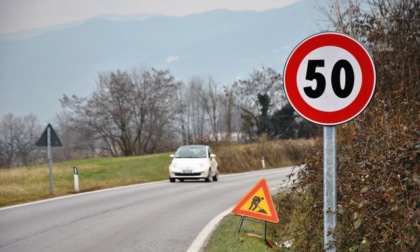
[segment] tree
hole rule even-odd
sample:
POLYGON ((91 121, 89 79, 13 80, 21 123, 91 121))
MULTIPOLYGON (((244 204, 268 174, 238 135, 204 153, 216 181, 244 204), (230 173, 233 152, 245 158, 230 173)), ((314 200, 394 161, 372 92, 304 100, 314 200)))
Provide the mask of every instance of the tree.
MULTIPOLYGON (((352 121, 338 127, 337 143, 337 201, 338 205, 337 220, 340 224, 332 231, 337 240, 333 245, 344 251, 418 251, 420 246, 419 212, 420 208, 420 185, 418 179, 420 172, 420 161, 418 147, 420 140, 419 129, 420 113, 419 93, 420 35, 420 0, 389 0, 341 1, 335 0, 329 9, 325 11, 335 30, 351 35, 367 47, 375 62, 377 79, 375 97, 365 111, 352 121)), ((311 231, 305 232, 305 228, 293 227, 304 231, 293 237, 298 251, 322 251, 322 243, 317 243, 322 236, 322 225, 319 221, 322 216, 322 180, 322 144, 318 147, 312 151, 304 162, 306 167, 299 172, 299 180, 292 190, 294 194, 290 199, 300 203, 291 207, 290 211, 306 217, 293 224, 302 227, 311 226, 311 231), (307 237, 316 237, 315 242, 307 237)), ((295 221, 299 218, 288 218, 295 221)))
POLYGON ((2 154, 2 158, 3 158, 2 162, 5 167, 11 167, 13 161, 17 153, 16 140, 16 134, 14 125, 15 123, 15 118, 13 114, 11 113, 7 113, 2 119, 2 121, 0 127, 1 136, 0 143, 0 149, 2 154))
POLYGON ((23 119, 19 118, 16 119, 15 129, 16 131, 16 143, 17 153, 21 161, 24 166, 31 164, 35 161, 30 158, 31 154, 35 149, 35 142, 38 140, 39 136, 37 135, 41 128, 38 122, 36 117, 32 114, 24 117, 23 119))
POLYGON ((232 136, 234 132, 238 131, 240 123, 240 117, 238 117, 239 113, 238 109, 235 105, 235 96, 232 87, 228 87, 224 86, 224 93, 221 93, 219 99, 221 103, 221 113, 220 111, 221 117, 221 129, 227 134, 224 134, 224 141, 232 141, 232 136))
POLYGON ((18 117, 11 113, 7 113, 2 119, 0 126, 0 145, 1 161, 0 167, 10 167, 13 165, 28 165, 35 162, 35 158, 31 158, 31 154, 33 154, 35 149, 35 142, 39 138, 40 126, 35 116, 31 114, 22 118, 18 117))
POLYGON ((297 130, 298 130, 297 125, 295 112, 293 108, 290 104, 286 104, 282 109, 275 111, 271 118, 270 122, 271 128, 270 134, 270 138, 276 138, 285 139, 294 138, 297 130))
POLYGON ((85 125, 81 125, 75 120, 74 115, 69 111, 63 111, 56 115, 58 126, 58 130, 60 139, 63 145, 61 148, 54 150, 54 153, 60 153, 63 160, 68 160, 93 157, 97 154, 96 151, 96 142, 95 135, 89 127, 85 125))
POLYGON ((419 75, 420 54, 418 47, 420 40, 420 2, 416 0, 398 0, 394 1, 386 0, 367 0, 363 1, 349 0, 331 0, 328 5, 332 7, 328 9, 325 8, 321 9, 324 14, 331 24, 333 29, 340 32, 348 34, 355 38, 366 46, 372 55, 375 62, 387 62, 387 64, 376 64, 377 78, 377 84, 381 92, 398 91, 396 90, 405 89, 404 94, 410 101, 415 101, 420 94, 419 75))
POLYGON ((219 131, 219 115, 218 110, 219 98, 218 94, 217 85, 211 77, 209 77, 206 84, 205 82, 203 86, 201 86, 199 95, 200 103, 203 109, 206 113, 209 120, 213 136, 216 143, 220 140, 218 139, 219 131))
POLYGON ((205 122, 205 112, 202 106, 200 98, 202 95, 202 90, 203 80, 198 77, 194 77, 188 82, 188 86, 186 92, 187 111, 188 139, 188 143, 200 143, 204 142, 205 122))
POLYGON ((259 120, 267 120, 267 118, 271 116, 272 111, 279 109, 285 104, 284 93, 281 75, 271 68, 262 67, 260 70, 255 70, 250 76, 249 80, 238 80, 233 84, 232 88, 236 97, 236 106, 240 108, 242 112, 242 118, 244 122, 242 126, 243 131, 247 132, 248 136, 252 139, 258 135, 266 132, 266 122, 262 122, 259 120))
POLYGON ((268 134, 269 124, 269 109, 271 105, 270 102, 270 97, 266 94, 262 94, 258 93, 257 95, 258 103, 260 106, 260 114, 258 120, 258 130, 257 134, 260 135, 264 134, 268 134))
POLYGON ((168 71, 135 69, 130 72, 122 71, 109 72, 100 74, 97 89, 89 98, 81 98, 74 96, 70 98, 66 95, 60 100, 64 108, 71 109, 75 114, 75 118, 79 125, 87 125, 102 142, 111 155, 116 156, 121 155, 128 156, 139 154, 152 153, 167 148, 173 138, 172 118, 177 112, 172 103, 176 98, 176 93, 177 84, 168 71))

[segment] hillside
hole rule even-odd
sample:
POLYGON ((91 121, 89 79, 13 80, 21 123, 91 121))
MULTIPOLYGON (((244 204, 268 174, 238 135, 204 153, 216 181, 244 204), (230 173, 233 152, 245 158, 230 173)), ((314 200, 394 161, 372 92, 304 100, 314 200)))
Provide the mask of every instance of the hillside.
POLYGON ((4 35, 0 38, 0 117, 9 111, 23 117, 32 111, 39 119, 49 121, 61 109, 58 100, 64 94, 86 96, 94 90, 99 72, 120 69, 125 70, 137 67, 168 69, 175 78, 186 81, 194 76, 212 76, 214 80, 224 85, 231 84, 238 78, 247 78, 253 69, 268 66, 282 72, 284 62, 295 45, 304 38, 319 30, 316 20, 312 1, 302 1, 283 8, 260 12, 219 10, 181 17, 175 17, 155 15, 146 15, 122 17, 105 16, 89 19, 84 22, 24 33, 4 35))

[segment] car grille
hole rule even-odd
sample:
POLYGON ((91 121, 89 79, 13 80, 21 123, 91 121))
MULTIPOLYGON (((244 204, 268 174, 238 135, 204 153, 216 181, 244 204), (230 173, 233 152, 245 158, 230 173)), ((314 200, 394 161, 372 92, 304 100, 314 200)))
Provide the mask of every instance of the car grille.
POLYGON ((175 173, 176 176, 197 176, 201 175, 201 173, 175 173))

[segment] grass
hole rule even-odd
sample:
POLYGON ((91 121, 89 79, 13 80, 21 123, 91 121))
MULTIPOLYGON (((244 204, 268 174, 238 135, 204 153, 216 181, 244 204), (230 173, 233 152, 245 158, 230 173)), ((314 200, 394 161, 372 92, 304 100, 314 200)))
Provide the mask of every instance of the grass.
MULTIPOLYGON (((0 169, 0 207, 60 196, 68 195, 74 193, 74 184, 73 167, 77 167, 79 172, 79 187, 81 192, 96 190, 133 184, 164 180, 168 178, 167 170, 170 162, 169 153, 130 157, 118 157, 96 158, 53 163, 54 195, 50 195, 49 168, 48 164, 25 167, 19 167, 7 169, 0 169)), ((266 168, 281 167, 299 163, 307 152, 308 148, 313 145, 313 140, 296 140, 270 141, 262 140, 255 144, 214 146, 213 150, 217 155, 220 173, 223 174, 250 171, 261 168, 261 157, 264 156, 266 168)))
POLYGON ((79 174, 79 185, 81 192, 96 190, 114 187, 162 180, 167 179, 167 168, 170 162, 169 153, 162 153, 153 155, 132 157, 104 158, 87 159, 57 163, 53 163, 54 195, 50 195, 49 168, 48 164, 26 167, 6 169, 0 169, 0 207, 42 199, 66 195, 74 193, 74 182, 73 167, 77 167, 79 174))
MULTIPOLYGON (((49 169, 48 164, 39 165, 28 167, 22 167, 6 169, 0 169, 0 207, 60 196, 74 194, 74 182, 73 167, 77 167, 79 174, 79 183, 80 191, 83 192, 127 185, 163 180, 168 178, 167 168, 170 162, 169 153, 163 153, 153 155, 130 157, 84 159, 57 163, 53 163, 54 185, 54 196, 49 193, 49 169)), ((266 168, 278 167, 298 164, 307 153, 308 148, 313 145, 313 140, 275 141, 276 142, 262 141, 256 144, 242 145, 215 146, 213 149, 217 155, 220 170, 222 174, 254 170, 261 168, 261 157, 265 156, 266 168)), ((205 250, 206 252, 219 251, 247 251, 258 252, 273 251, 262 239, 248 236, 246 231, 236 232, 240 220, 239 216, 229 215, 222 220, 217 229, 213 234, 205 250)), ((270 241, 278 240, 278 232, 275 227, 280 224, 267 223, 268 229, 266 238, 270 241)), ((263 232, 263 226, 252 222, 245 221, 243 227, 249 230, 263 232)), ((274 251, 282 251, 280 247, 274 251)))
MULTIPOLYGON (((264 243, 262 239, 254 236, 256 234, 262 235, 264 229, 263 222, 247 218, 246 218, 242 225, 242 229, 238 234, 237 229, 241 218, 242 217, 230 214, 223 218, 212 234, 207 245, 204 249, 205 252, 255 252, 275 251, 279 252, 288 251, 293 251, 293 247, 288 248, 284 245, 290 246, 291 239, 289 235, 295 224, 289 218, 293 216, 289 209, 279 209, 279 202, 288 200, 286 191, 272 196, 275 207, 280 219, 279 223, 273 223, 267 222, 267 240, 275 247, 273 248, 268 246, 268 243, 264 243)), ((294 217, 301 218, 300 214, 296 214, 294 217)))
MULTIPOLYGON (((222 251, 227 252, 248 252, 246 251, 259 252, 272 251, 274 250, 265 244, 261 238, 253 237, 248 235, 249 232, 243 231, 237 232, 238 225, 241 217, 233 215, 228 215, 220 222, 217 228, 212 235, 205 249, 206 252, 218 252, 222 251)), ((253 231, 250 233, 264 232, 264 226, 250 221, 244 221, 242 228, 253 231)), ((270 241, 271 237, 269 236, 269 232, 267 232, 267 240, 270 241)), ((266 225, 275 225, 270 223, 269 223, 266 225)))

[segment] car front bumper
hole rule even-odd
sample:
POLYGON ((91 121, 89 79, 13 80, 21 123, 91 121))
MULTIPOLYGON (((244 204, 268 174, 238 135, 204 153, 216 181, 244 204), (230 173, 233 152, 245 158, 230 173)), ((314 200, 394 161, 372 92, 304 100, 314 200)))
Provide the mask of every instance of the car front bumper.
POLYGON ((198 171, 170 171, 169 176, 171 177, 169 178, 182 179, 204 179, 208 177, 208 172, 210 171, 202 171, 204 172, 198 171))

